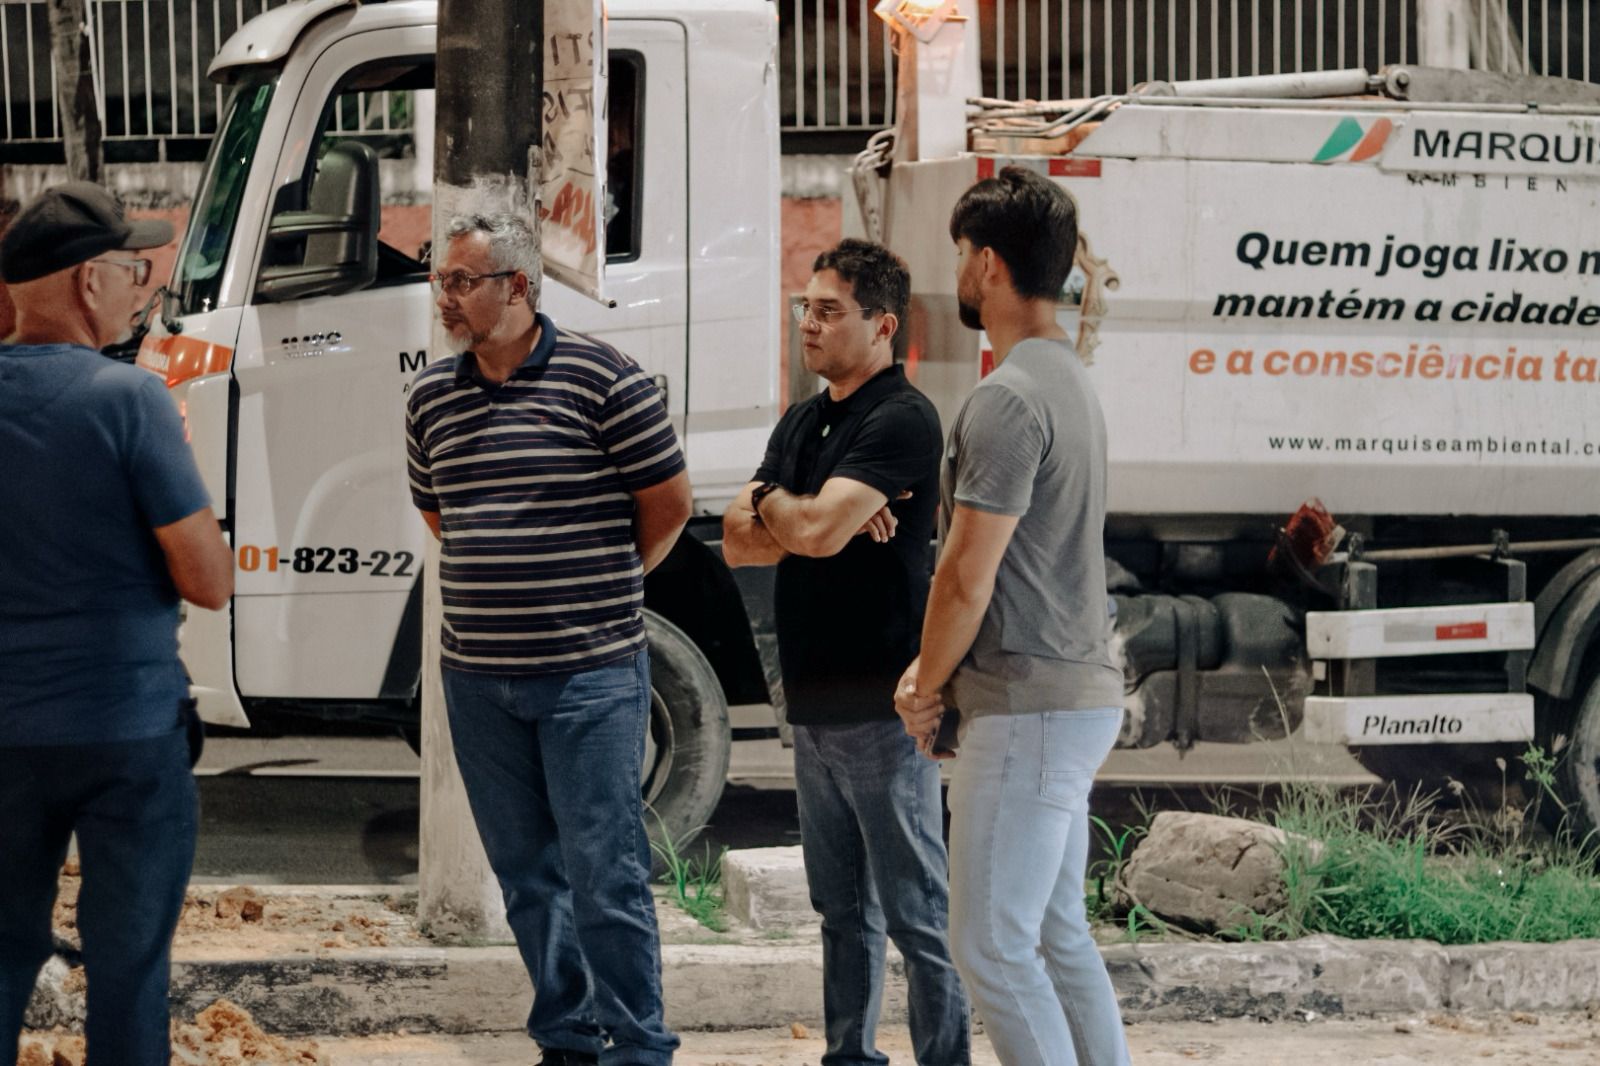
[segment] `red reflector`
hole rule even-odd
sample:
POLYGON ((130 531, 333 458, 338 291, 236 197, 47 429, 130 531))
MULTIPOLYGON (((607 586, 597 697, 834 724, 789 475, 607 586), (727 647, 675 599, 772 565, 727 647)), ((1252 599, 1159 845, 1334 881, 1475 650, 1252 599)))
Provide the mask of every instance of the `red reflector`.
POLYGON ((993 349, 981 349, 980 377, 985 377, 993 371, 995 366, 993 349))
POLYGON ((1049 175, 1055 177, 1088 177, 1097 178, 1101 176, 1101 159, 1052 158, 1049 162, 1049 175))
POLYGON ((977 161, 977 180, 981 181, 995 176, 996 169, 994 158, 980 157, 977 161))
POLYGON ((1435 639, 1441 641, 1460 640, 1487 639, 1488 635, 1487 621, 1437 626, 1435 630, 1435 639))

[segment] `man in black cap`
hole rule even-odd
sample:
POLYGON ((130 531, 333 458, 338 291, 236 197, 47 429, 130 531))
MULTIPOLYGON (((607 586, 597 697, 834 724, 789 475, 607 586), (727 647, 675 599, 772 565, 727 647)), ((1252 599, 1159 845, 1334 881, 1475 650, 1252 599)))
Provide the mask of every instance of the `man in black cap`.
POLYGON ((0 239, 0 272, 17 310, 16 330, 0 346, 0 626, 0 992, 0 1063, 16 1057, 22 1018, 39 969, 52 951, 51 914, 70 835, 76 832, 82 880, 76 912, 88 982, 88 1066, 165 1066, 170 1056, 167 994, 170 947, 193 857, 198 808, 182 711, 188 688, 176 641, 179 596, 202 608, 220 609, 232 594, 232 562, 184 435, 179 414, 159 377, 106 358, 97 350, 127 332, 152 263, 129 253, 170 242, 173 229, 165 222, 129 222, 112 196, 94 184, 74 182, 46 191, 23 210, 0 239))

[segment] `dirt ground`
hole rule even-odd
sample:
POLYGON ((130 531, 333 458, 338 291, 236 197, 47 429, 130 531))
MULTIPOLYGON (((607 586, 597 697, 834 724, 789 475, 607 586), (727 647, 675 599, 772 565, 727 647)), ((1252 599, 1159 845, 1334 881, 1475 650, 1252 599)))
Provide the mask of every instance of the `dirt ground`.
MULTIPOLYGON (((1368 1020, 1250 1021, 1147 1023, 1128 1027, 1133 1061, 1140 1066, 1204 1062, 1258 1066, 1414 1066, 1488 1060, 1496 1063, 1574 1066, 1600 1061, 1600 1010, 1584 1015, 1439 1015, 1368 1020)), ((525 1066, 535 1058, 532 1044, 520 1033, 455 1036, 397 1034, 362 1038, 324 1038, 314 1041, 284 1041, 261 1034, 237 1008, 219 1004, 190 1024, 175 1029, 173 1066, 525 1066)), ((825 1046, 818 1034, 797 1026, 791 1029, 684 1034, 677 1066, 817 1066, 825 1046)), ((59 1034, 26 1034, 19 1066, 82 1066, 82 1038, 59 1034)), ((911 1064, 909 1036, 901 1025, 881 1030, 879 1045, 897 1064, 911 1064)), ((975 1039, 974 1066, 997 1066, 998 1061, 982 1035, 975 1039)))
MULTIPOLYGON (((191 885, 174 939, 174 957, 186 960, 301 954, 366 947, 406 947, 429 944, 416 928, 413 896, 406 899, 386 899, 369 895, 330 897, 283 890, 191 885)), ((77 940, 76 902, 81 882, 75 862, 69 862, 60 879, 53 918, 54 929, 69 942, 77 940)))
MULTIPOLYGON (((1256 1066, 1411 1066, 1415 1064, 1458 1064, 1477 1061, 1575 1066, 1600 1062, 1600 1014, 1543 1016, 1519 1015, 1421 1017, 1355 1021, 1322 1020, 1263 1023, 1252 1021, 1144 1024, 1128 1028, 1135 1066, 1158 1066, 1202 1062, 1256 1066)), ((516 1033, 467 1037, 395 1036, 321 1041, 320 1048, 332 1066, 525 1066, 535 1059, 528 1039, 516 1033)), ((742 1032, 684 1034, 677 1066, 816 1066, 825 1046, 814 1032, 798 1038, 785 1029, 742 1032)), ((911 1066, 910 1045, 904 1026, 883 1029, 878 1043, 896 1065, 911 1066)), ((975 1042, 974 1066, 998 1066, 992 1051, 981 1035, 975 1042)))
MULTIPOLYGON (((171 1066, 329 1066, 315 1041, 289 1041, 264 1032, 255 1024, 249 1012, 226 1000, 219 1000, 197 1014, 192 1021, 173 1024, 171 1066)), ((24 1031, 20 1042, 17 1066, 83 1066, 85 1059, 85 1038, 57 1030, 43 1033, 24 1031)))

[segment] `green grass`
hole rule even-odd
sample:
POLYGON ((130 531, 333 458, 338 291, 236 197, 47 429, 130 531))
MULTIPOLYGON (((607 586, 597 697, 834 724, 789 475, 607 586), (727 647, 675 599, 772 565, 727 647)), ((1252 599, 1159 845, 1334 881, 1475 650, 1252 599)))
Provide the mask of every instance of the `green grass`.
MULTIPOLYGON (((1423 938, 1451 946, 1505 940, 1535 942, 1600 937, 1600 880, 1596 876, 1597 852, 1590 841, 1575 841, 1562 831, 1549 838, 1533 830, 1540 794, 1523 808, 1504 803, 1492 812, 1471 806, 1446 812, 1433 795, 1397 796, 1392 789, 1352 796, 1327 789, 1295 785, 1285 790, 1270 820, 1291 836, 1282 850, 1287 903, 1281 912, 1234 929, 1234 935, 1274 939, 1324 933, 1354 938, 1423 938)), ((1532 750, 1524 759, 1534 784, 1550 757, 1532 750)))
POLYGON ((1102 856, 1088 865, 1086 891, 1086 907, 1089 921, 1121 925, 1126 940, 1135 943, 1146 934, 1168 934, 1171 930, 1169 925, 1140 903, 1125 910, 1120 907, 1116 898, 1115 889, 1123 869, 1139 841, 1147 832, 1154 813, 1136 797, 1141 816, 1139 824, 1123 827, 1120 831, 1098 816, 1090 816, 1091 830, 1104 844, 1102 856))
MULTIPOLYGON (((1392 787, 1353 791, 1301 784, 1286 784, 1273 802, 1253 804, 1256 819, 1276 826, 1288 834, 1282 848, 1285 906, 1274 915, 1252 916, 1218 935, 1226 939, 1281 940, 1322 933, 1357 939, 1426 939, 1453 946, 1506 940, 1540 943, 1577 938, 1600 938, 1600 841, 1575 839, 1564 829, 1548 835, 1539 829, 1539 806, 1552 803, 1565 814, 1553 777, 1563 743, 1558 738, 1553 753, 1531 748, 1521 757, 1524 799, 1503 779, 1498 804, 1486 809, 1453 782, 1454 803, 1421 793, 1402 795, 1392 787)), ((1086 896, 1090 919, 1124 925, 1127 940, 1173 930, 1141 906, 1119 906, 1114 889, 1136 842, 1146 833, 1151 814, 1146 810, 1142 824, 1119 831, 1099 819, 1092 819, 1103 856, 1090 865, 1086 896)), ((1237 795, 1211 798, 1217 813, 1239 817, 1237 795)))
POLYGON ((707 929, 719 933, 727 931, 722 880, 722 861, 728 849, 724 846, 713 856, 708 842, 701 857, 683 855, 683 845, 700 831, 694 829, 674 842, 663 823, 661 841, 651 841, 651 848, 667 868, 659 880, 667 886, 674 903, 707 929))

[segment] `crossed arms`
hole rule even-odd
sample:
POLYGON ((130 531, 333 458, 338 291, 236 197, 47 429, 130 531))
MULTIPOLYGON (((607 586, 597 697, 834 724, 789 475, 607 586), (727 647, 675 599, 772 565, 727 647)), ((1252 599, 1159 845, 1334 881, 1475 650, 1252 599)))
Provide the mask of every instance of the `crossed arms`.
POLYGON ((855 536, 864 533, 880 544, 891 539, 898 525, 884 493, 862 482, 843 476, 829 478, 815 495, 798 495, 779 488, 762 499, 759 520, 750 500, 758 482, 747 483, 723 516, 723 555, 729 567, 775 564, 789 554, 820 558, 835 555, 855 536))

